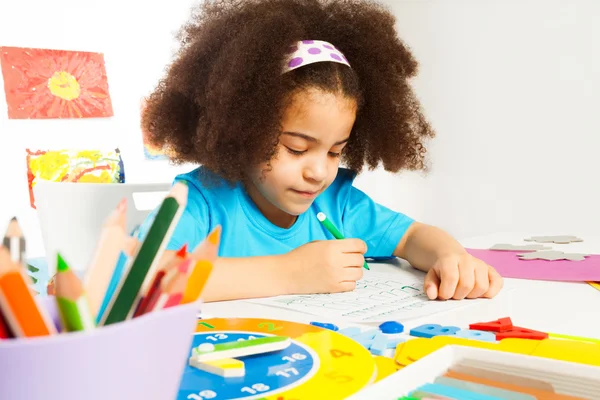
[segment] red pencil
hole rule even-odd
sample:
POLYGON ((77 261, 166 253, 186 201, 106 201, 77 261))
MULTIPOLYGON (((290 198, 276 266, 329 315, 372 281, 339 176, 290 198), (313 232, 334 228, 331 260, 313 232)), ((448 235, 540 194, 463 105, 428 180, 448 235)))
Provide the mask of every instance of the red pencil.
POLYGON ((174 271, 169 271, 168 275, 163 278, 158 299, 152 309, 153 310, 157 310, 172 307, 181 303, 188 279, 189 275, 188 273, 191 262, 191 259, 186 259, 174 271))
POLYGON ((6 322, 2 313, 0 309, 0 339, 7 339, 12 337, 6 322))

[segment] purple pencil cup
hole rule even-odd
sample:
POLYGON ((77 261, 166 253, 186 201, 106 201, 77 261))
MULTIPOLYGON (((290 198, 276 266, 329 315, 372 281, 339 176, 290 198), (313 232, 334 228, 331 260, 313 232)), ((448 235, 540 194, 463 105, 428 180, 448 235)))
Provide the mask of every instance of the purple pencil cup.
MULTIPOLYGON (((198 303, 191 303, 148 314, 126 322, 98 328, 89 332, 62 333, 56 336, 35 338, 0 340, 0 400, 36 399, 53 400, 117 400, 124 399, 169 400, 176 398, 184 368, 187 362, 193 335, 197 321, 198 303)), ((53 296, 39 300, 45 303, 54 321, 59 321, 53 296)))

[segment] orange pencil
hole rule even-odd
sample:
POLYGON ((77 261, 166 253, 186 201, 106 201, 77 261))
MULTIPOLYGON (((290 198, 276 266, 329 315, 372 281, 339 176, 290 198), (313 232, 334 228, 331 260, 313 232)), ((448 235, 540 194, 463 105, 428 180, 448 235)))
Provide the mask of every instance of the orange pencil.
POLYGON ((46 313, 46 311, 38 305, 35 298, 30 289, 31 281, 22 268, 11 260, 11 255, 8 249, 0 245, 0 307, 6 319, 7 324, 14 335, 18 337, 28 337, 52 335, 57 333, 52 321, 46 313))
POLYGON ((220 241, 221 227, 217 226, 209 235, 193 252, 192 258, 197 261, 191 273, 184 291, 183 298, 181 302, 185 304, 198 300, 209 278, 213 268, 214 261, 217 260, 220 241))
POLYGON ((99 311, 120 255, 125 244, 126 232, 126 217, 127 205, 125 197, 113 212, 107 218, 96 250, 84 280, 85 291, 87 296, 91 313, 95 317, 99 311))

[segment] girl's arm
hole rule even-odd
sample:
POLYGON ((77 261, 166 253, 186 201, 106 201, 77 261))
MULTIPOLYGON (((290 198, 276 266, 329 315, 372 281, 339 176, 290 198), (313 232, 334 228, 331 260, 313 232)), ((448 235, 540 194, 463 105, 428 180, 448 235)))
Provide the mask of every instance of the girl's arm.
POLYGON ((263 256, 239 258, 217 258, 212 273, 202 293, 201 297, 204 302, 209 302, 242 299, 275 296, 285 294, 289 291, 285 284, 286 280, 283 256, 263 256))
POLYGON ((503 280, 493 267, 472 256, 453 238, 447 233, 436 227, 420 223, 414 222, 408 229, 394 251, 394 256, 407 260, 413 267, 428 273, 425 278, 424 289, 430 299, 456 299, 486 297, 494 297, 501 289, 503 285, 503 280))

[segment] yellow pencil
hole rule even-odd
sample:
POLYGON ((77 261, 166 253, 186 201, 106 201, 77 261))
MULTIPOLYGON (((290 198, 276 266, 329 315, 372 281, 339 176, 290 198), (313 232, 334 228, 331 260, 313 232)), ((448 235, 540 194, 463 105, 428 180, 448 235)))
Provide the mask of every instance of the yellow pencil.
POLYGON ((118 206, 109 216, 106 221, 96 250, 84 280, 85 291, 87 295, 92 315, 96 316, 101 306, 112 276, 125 243, 126 237, 126 216, 127 206, 126 199, 123 199, 118 206))

